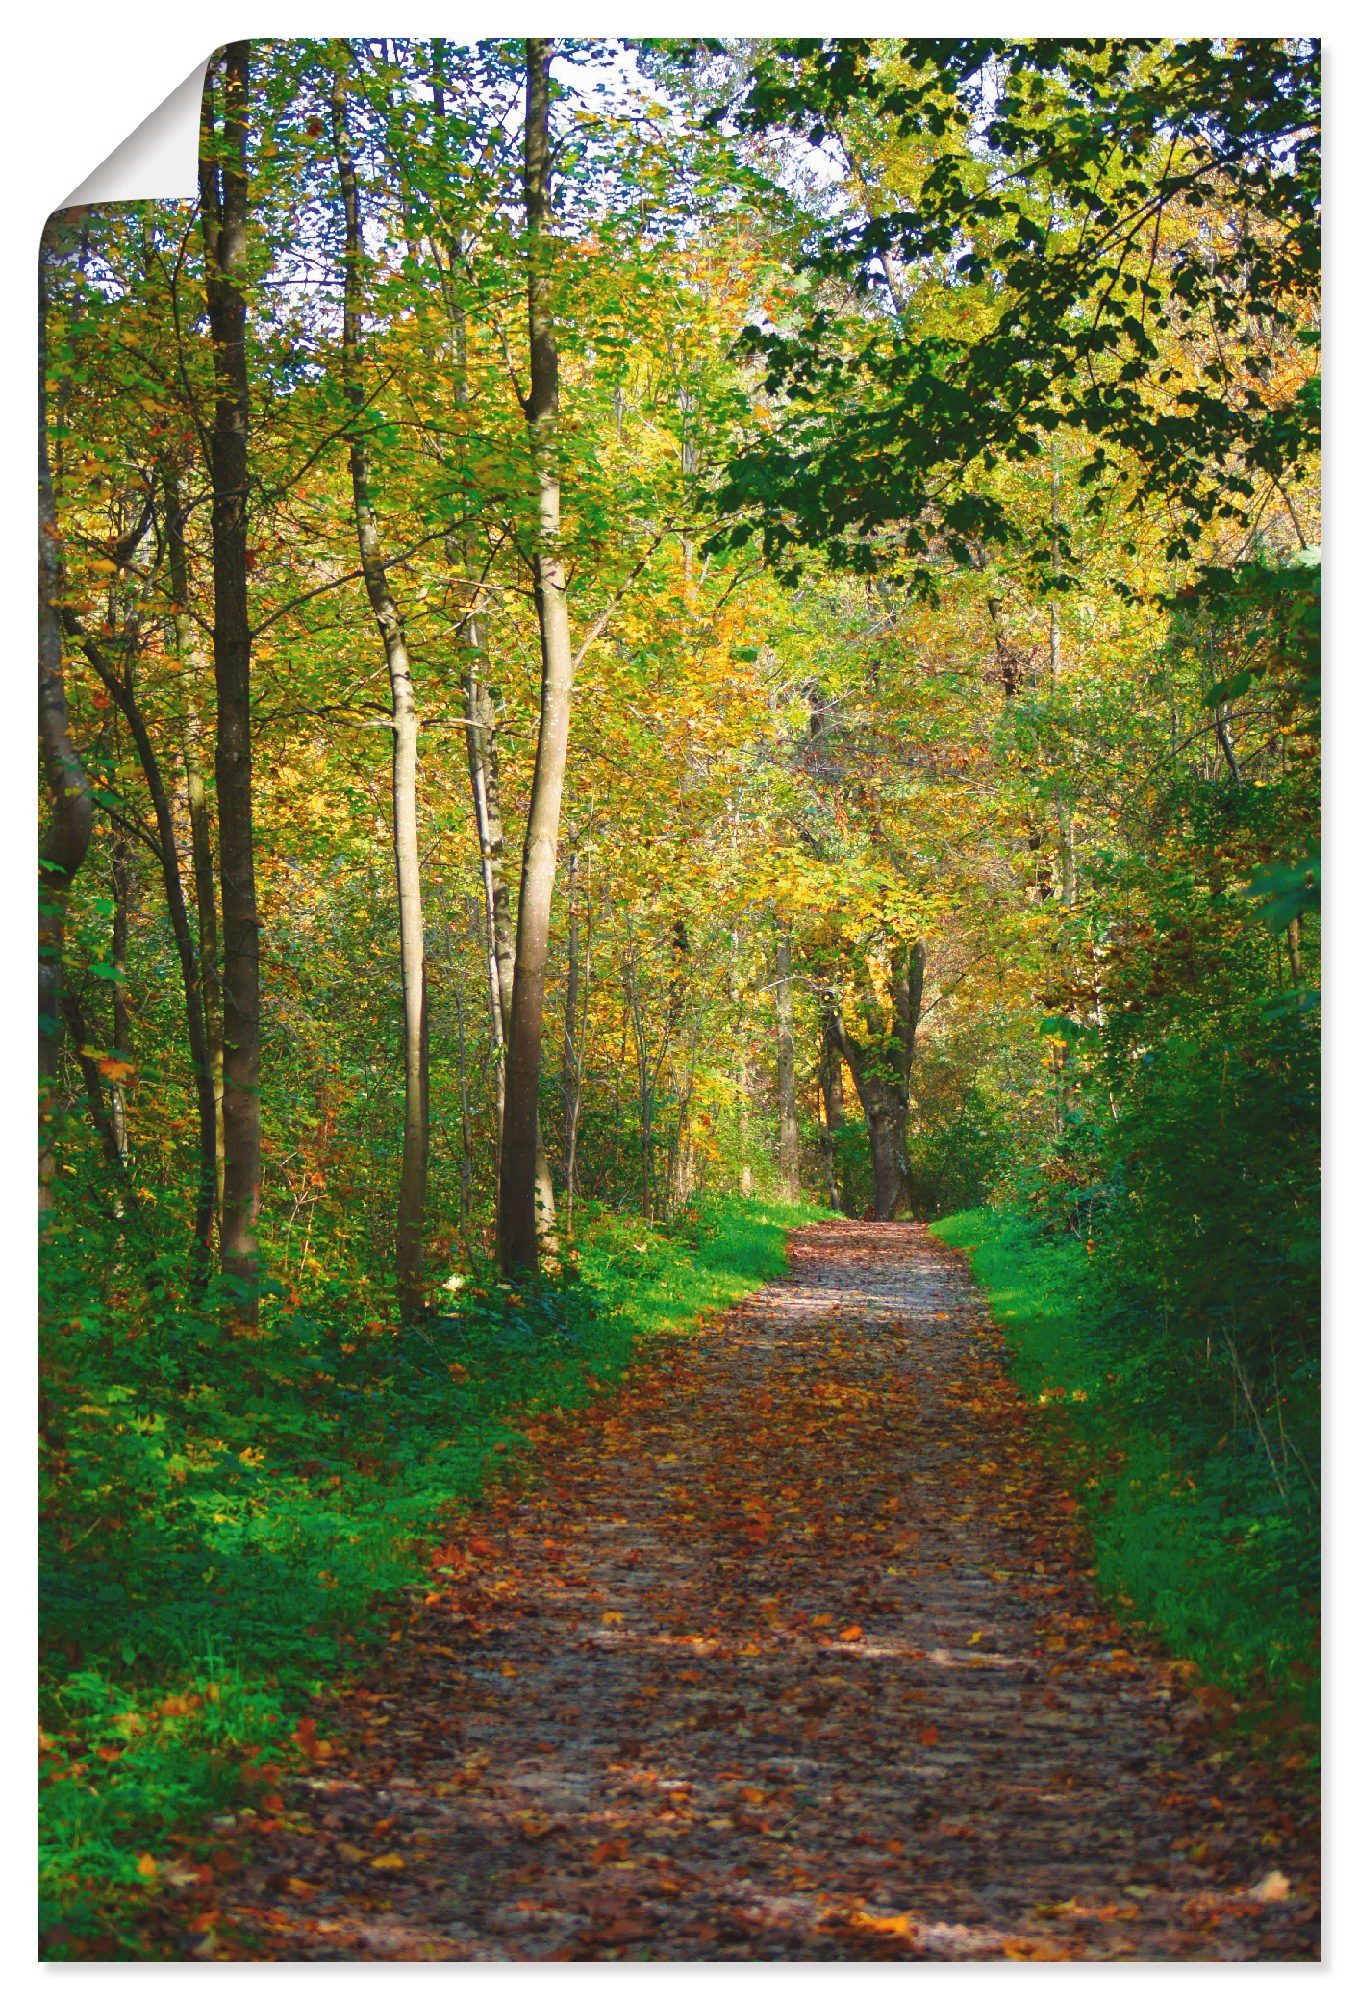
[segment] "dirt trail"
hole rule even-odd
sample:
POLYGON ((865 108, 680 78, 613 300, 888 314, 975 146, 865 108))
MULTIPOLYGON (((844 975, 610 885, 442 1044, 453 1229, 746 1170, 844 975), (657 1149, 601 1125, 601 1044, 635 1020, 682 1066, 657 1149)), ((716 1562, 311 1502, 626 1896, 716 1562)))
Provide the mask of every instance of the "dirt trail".
POLYGON ((1182 1678, 1125 1642, 1091 1596, 1074 1506, 1045 1471, 964 1262, 914 1225, 835 1223, 798 1232, 789 1273, 703 1332, 637 1367, 609 1402, 539 1426, 532 1480, 488 1506, 440 1555, 430 1594, 367 1680, 317 1723, 336 1748, 254 1841, 214 1927, 217 1956, 322 1959, 1310 1958, 1317 1950, 1311 1828, 1265 1773, 1223 1758, 1182 1678))

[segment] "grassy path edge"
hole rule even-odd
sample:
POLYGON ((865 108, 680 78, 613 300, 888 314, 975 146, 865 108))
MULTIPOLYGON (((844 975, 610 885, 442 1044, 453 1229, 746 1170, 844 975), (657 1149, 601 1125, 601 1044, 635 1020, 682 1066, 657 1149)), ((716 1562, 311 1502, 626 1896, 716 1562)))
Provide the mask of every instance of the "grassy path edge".
POLYGON ((606 1392, 653 1341, 688 1332, 786 1269, 789 1231, 822 1215, 818 1208, 739 1199, 698 1208, 669 1230, 597 1206, 582 1212, 576 1247, 580 1276, 604 1310, 577 1323, 568 1362, 557 1361, 536 1392, 520 1367, 517 1397, 484 1405, 461 1433, 406 1464, 384 1494, 360 1485, 341 1491, 325 1517, 326 1548, 344 1548, 348 1565, 334 1583, 334 1615, 316 1625, 314 1600, 279 1592, 272 1662, 267 1628, 243 1659, 232 1652, 232 1602, 222 1602, 217 1630, 205 1630, 193 1655, 134 1663, 96 1656, 44 1686, 40 1735, 39 1925, 44 1958, 125 1956, 136 1947, 140 1916, 163 1883, 212 1870, 213 1818, 273 1810, 280 1773, 316 1755, 307 1715, 323 1685, 350 1670, 388 1635, 394 1604, 423 1578, 423 1550, 456 1509, 466 1510, 519 1462, 525 1445, 515 1420, 533 1410, 578 1406, 606 1392))
POLYGON ((1319 1699, 1316 1607, 1289 1567, 1293 1533, 1259 1478, 1248 1483, 1231 1440, 1185 1425, 1176 1435, 1163 1427, 1141 1397, 1134 1367, 1114 1365, 1084 1319, 1080 1302, 1085 1250, 1079 1240, 1045 1237, 1019 1212, 984 1208, 955 1214, 930 1225, 938 1240, 963 1252, 1006 1340, 1016 1383, 1046 1430, 1048 1447, 1063 1461, 1091 1532, 1098 1588, 1124 1620, 1143 1625, 1247 1720, 1281 1736, 1284 1763, 1293 1769, 1315 1761, 1319 1699))

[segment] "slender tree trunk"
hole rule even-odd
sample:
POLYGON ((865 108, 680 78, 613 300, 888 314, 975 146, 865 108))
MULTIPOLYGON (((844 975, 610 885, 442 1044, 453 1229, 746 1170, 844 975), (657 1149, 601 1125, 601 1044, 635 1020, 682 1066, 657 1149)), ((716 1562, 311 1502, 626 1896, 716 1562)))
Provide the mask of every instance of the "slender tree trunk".
MULTIPOLYGON (((111 870, 114 907, 111 942, 111 961, 115 975, 112 985, 112 1050, 116 1057, 127 1061, 131 1051, 131 1025, 126 982, 126 966, 129 914, 133 883, 131 859, 127 838, 121 828, 116 828, 111 843, 111 870)), ((109 1085, 109 1118, 119 1159, 125 1161, 128 1153, 128 1139, 125 1092, 121 1083, 115 1079, 109 1085)))
POLYGON ((563 1171, 566 1205, 566 1232, 569 1239, 573 1229, 578 1157, 578 1139, 582 1106, 591 980, 591 942, 592 920, 588 871, 586 876, 584 941, 582 949, 578 881, 578 857, 573 850, 570 860, 571 901, 568 934, 568 972, 564 1040, 563 1171))
POLYGON ((927 959, 926 946, 918 939, 911 944, 903 969, 899 958, 894 962, 893 997, 893 1036, 897 1052, 900 1102, 899 1157, 912 1215, 919 1216, 919 1199, 914 1170, 910 1125, 910 1105, 927 959))
POLYGON ((164 893, 179 962, 185 1007, 186 1032, 198 1115, 199 1165, 193 1227, 193 1259, 196 1278, 205 1280, 210 1266, 216 1194, 216 1105, 206 1031, 198 956, 190 925, 178 855, 170 795, 136 695, 130 662, 120 675, 98 645, 80 629, 77 619, 68 613, 68 630, 79 637, 85 654, 127 722, 153 808, 164 893))
MULTIPOLYGON (((468 766, 480 856, 488 935, 488 987, 497 1107, 497 1211, 499 1207, 504 1155, 507 1054, 515 972, 515 929, 504 865, 503 825, 500 808, 494 691, 486 681, 487 638, 479 584, 473 581, 477 556, 471 535, 449 532, 444 541, 453 570, 465 578, 470 595, 461 628, 466 647, 463 684, 466 705, 468 766)), ((455 267, 465 269, 466 246, 455 237, 448 244, 449 263, 439 270, 449 326, 455 401, 463 407, 469 400, 466 315, 456 289, 455 267)), ((540 1249, 551 1259, 558 1255, 554 1190, 539 1121, 536 1117, 533 1143, 536 1223, 540 1249)), ((433 101, 437 118, 445 114, 444 73, 445 43, 434 39, 433 101)))
POLYGON ((779 1132, 780 1192, 784 1202, 796 1202, 800 1197, 799 1154, 796 1097, 791 941, 790 926, 782 919, 777 930, 775 957, 775 1005, 777 1028, 777 1089, 779 1132))
MULTIPOLYGON (((444 540, 451 564, 467 579, 471 597, 461 626, 467 649, 463 680, 467 717, 467 750, 492 953, 488 973, 497 1102, 497 1208, 504 1152, 505 1071, 513 997, 515 958, 515 927, 503 863, 503 822, 500 814, 494 690, 486 681, 487 640, 479 585, 472 582, 477 562, 472 536, 450 533, 444 540)), ((449 244, 449 264, 439 269, 450 331, 455 401, 463 407, 468 401, 466 316, 455 287, 454 266, 465 268, 466 246, 455 237, 449 244)), ((535 1217, 540 1251, 552 1261, 558 1256, 555 1195, 539 1117, 534 1126, 535 1217)), ((436 37, 434 48, 433 99, 437 118, 444 117, 444 43, 436 37)))
POLYGON ((824 1019, 819 1064, 819 1079, 823 1111, 822 1144, 825 1167, 828 1205, 834 1213, 843 1212, 843 1200, 840 1186, 835 1141, 843 1123, 842 1057, 830 1023, 824 1019))
MULTIPOLYGON (((1057 570, 1060 559, 1060 502, 1061 484, 1059 451, 1055 435, 1051 445, 1050 478, 1051 559, 1053 571, 1057 570)), ((1062 666, 1061 631, 1057 597, 1054 593, 1049 603, 1049 670, 1050 688, 1055 688, 1062 666)))
POLYGON ((1061 900, 1066 907, 1073 907, 1077 900, 1078 882, 1074 825, 1070 809, 1063 804, 1058 810, 1058 825, 1061 889, 1061 900))
MULTIPOLYGON (((469 773, 481 860, 482 881, 489 945, 488 979, 497 1100, 497 1179, 503 1151, 505 1096, 505 1060, 514 992, 516 953, 515 928, 505 867, 495 710, 491 692, 480 679, 479 666, 485 655, 484 623, 477 618, 475 645, 463 678, 469 717, 467 732, 469 773)), ((536 1224, 542 1253, 551 1259, 557 1255, 556 1212, 551 1171, 539 1124, 535 1119, 534 1152, 536 1224)))
POLYGON ((680 1079, 676 1093, 676 1119, 671 1158, 669 1214, 673 1215, 690 1201, 698 1181, 698 1173, 690 1114, 697 1073, 697 1055, 703 1021, 696 1013, 692 1022, 683 1070, 672 1061, 672 1067, 680 1079))
POLYGON ((39 848, 38 1001, 39 1078, 39 1147, 38 1202, 40 1214, 50 1209, 55 1162, 56 1090, 63 1009, 62 986, 66 911, 71 885, 87 854, 93 823, 93 806, 87 777, 70 730, 65 691, 61 617, 61 565, 47 434, 46 363, 47 279, 58 221, 45 230, 39 260, 39 334, 38 713, 41 756, 49 804, 48 824, 39 848))
POLYGON ((462 997, 455 989, 453 997, 457 1034, 461 1147, 460 1154, 460 1182, 459 1227, 461 1232, 466 1232, 471 1214, 475 1164, 472 1137, 464 1011, 462 997))
POLYGON ((1213 709, 1215 733, 1234 785, 1239 786, 1244 782, 1230 730, 1227 712, 1223 704, 1219 703, 1213 709))
POLYGON ((393 832, 399 915, 404 1027, 404 1110, 402 1164, 397 1219, 396 1272, 400 1311, 409 1318, 424 1307, 423 1242, 428 1172, 429 1134, 428 1039, 423 915, 418 842, 418 715, 403 622, 389 582, 372 493, 366 446, 361 430, 365 400, 360 349, 363 250, 358 188, 347 132, 343 78, 335 76, 331 102, 335 153, 345 219, 342 369, 353 420, 349 456, 355 526, 366 592, 384 648, 391 700, 393 832))
POLYGON ((219 1234, 224 1201, 222 991, 219 951, 218 901, 211 812, 201 761, 202 725, 195 687, 189 683, 200 667, 195 629, 189 609, 189 578, 182 495, 174 468, 167 465, 165 475, 167 544, 173 602, 174 640, 180 675, 183 761, 188 814, 204 1018, 214 1093, 214 1125, 215 1205, 219 1234))
POLYGON ((61 1002, 64 1020, 70 1035, 72 1050, 81 1073, 92 1123, 98 1136, 106 1163, 124 1177, 124 1185, 130 1192, 130 1184, 126 1180, 127 1164, 126 1153, 117 1131, 114 1113, 97 1058, 91 1051, 94 1044, 94 1035, 77 995, 68 982, 63 987, 61 1002))
POLYGON ((750 1137, 750 1068, 747 1054, 743 1044, 738 1056, 737 1077, 738 1144, 740 1152, 739 1188, 742 1195, 748 1197, 754 1193, 754 1174, 749 1155, 750 1137))
MULTIPOLYGON (((476 579, 477 553, 471 533, 448 530, 444 546, 451 569, 468 596, 457 630, 465 648, 462 676, 466 723, 466 751, 486 915, 488 996, 497 1108, 497 1173, 504 1108, 504 1064, 508 1022, 513 993, 514 925, 504 867, 504 838, 499 793, 495 692, 488 680, 489 645, 481 582, 476 579)), ((469 401, 466 316, 455 286, 454 265, 462 265, 463 247, 456 238, 449 247, 449 268, 440 267, 456 405, 464 409, 469 401)), ((445 108, 442 77, 443 43, 436 40, 434 90, 435 113, 442 119, 445 108)))
POLYGON ((738 1049, 736 1069, 736 1099, 740 1194, 748 1197, 753 1193, 754 1181, 750 1155, 750 1069, 745 1036, 746 1027, 740 980, 741 937, 739 931, 732 931, 732 953, 728 975, 728 996, 734 1015, 738 1049))
POLYGON ((577 1037, 580 1007, 581 959, 578 889, 579 857, 573 845, 568 853, 567 874, 567 971, 563 1008, 562 1106, 561 1113, 564 1134, 571 1126, 574 1100, 578 1087, 577 1037))
POLYGON ((650 1049, 636 968, 634 948, 631 941, 622 963, 622 980, 627 1017, 631 1020, 637 1047, 637 1068, 641 1186, 640 1205, 643 1216, 651 1220, 653 1208, 653 1074, 650 1049))
POLYGON ((504 1118, 504 1057, 508 1011, 512 1002, 514 953, 513 926, 504 871, 503 827, 500 814, 494 702, 480 675, 484 646, 480 614, 472 610, 466 621, 469 655, 463 677, 467 716, 467 758, 478 845, 487 931, 489 1007, 497 1108, 497 1135, 504 1118))
POLYGON ((259 1258, 257 1240, 260 1165, 259 932, 254 865, 251 718, 251 636, 248 611, 247 491, 249 416, 245 282, 248 200, 246 148, 249 101, 249 42, 232 42, 204 94, 205 139, 200 175, 208 311, 214 359, 215 399, 208 460, 212 487, 213 653, 217 698, 216 781, 220 845, 223 990, 222 1138, 224 1155, 221 1262, 224 1275, 236 1283, 236 1316, 247 1325, 258 1320, 259 1258), (220 86, 223 116, 219 134, 213 102, 220 86))
POLYGON ((549 140, 549 40, 527 39, 524 151, 530 388, 524 407, 538 480, 538 530, 534 566, 534 590, 541 649, 541 685, 538 742, 521 871, 513 1000, 508 1039, 498 1221, 500 1262, 506 1274, 537 1266, 538 1107, 550 918, 568 738, 573 671, 564 564, 560 548, 561 502, 555 433, 559 410, 558 358, 552 314, 551 170, 549 140))

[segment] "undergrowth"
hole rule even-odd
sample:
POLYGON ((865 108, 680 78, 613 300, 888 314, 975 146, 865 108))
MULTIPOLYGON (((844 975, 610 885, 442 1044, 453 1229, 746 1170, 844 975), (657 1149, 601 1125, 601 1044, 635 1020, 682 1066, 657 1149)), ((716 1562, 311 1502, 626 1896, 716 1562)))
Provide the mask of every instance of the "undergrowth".
POLYGON ((934 1223, 935 1235, 970 1254, 973 1272, 1007 1338, 1017 1385, 1047 1428, 1050 1445, 1067 1462, 1091 1532, 1099 1587, 1124 1615, 1152 1627, 1176 1656, 1192 1661, 1208 1684, 1226 1689, 1248 1712, 1309 1741, 1319 1709, 1315 1505, 1305 1480, 1279 1485, 1251 1424, 1234 1419, 1209 1381, 1194 1384, 1182 1355, 1180 1393, 1170 1403, 1157 1376, 1155 1328, 1139 1350, 1104 1339, 1084 1242, 1072 1235, 1047 1236, 1021 1210, 977 1209, 934 1223))
POLYGON ((618 1379, 638 1344, 722 1308, 784 1267, 786 1230, 815 1212, 748 1200, 690 1208, 666 1230, 596 1208, 583 1211, 572 1268, 509 1287, 484 1270, 455 1276, 444 1311, 403 1330, 381 1315, 357 1325, 342 1293, 302 1310, 274 1305, 258 1338, 223 1341, 212 1301, 134 1316, 94 1302, 76 1267, 63 1299, 60 1258, 49 1257, 43 1403, 40 1919, 46 1956, 116 1955, 166 1871, 196 1865, 194 1836, 215 1815, 268 1803, 283 1764, 298 1756, 297 1727, 329 1683, 387 1632, 390 1596, 420 1580, 422 1543, 515 1459, 522 1413, 577 1406, 618 1379))

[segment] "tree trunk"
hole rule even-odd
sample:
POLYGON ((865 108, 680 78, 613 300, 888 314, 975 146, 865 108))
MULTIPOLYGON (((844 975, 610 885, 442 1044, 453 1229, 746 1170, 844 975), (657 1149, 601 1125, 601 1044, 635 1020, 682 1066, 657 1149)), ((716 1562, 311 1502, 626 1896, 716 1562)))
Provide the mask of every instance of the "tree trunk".
POLYGON ((494 702, 480 675, 485 643, 479 610, 471 609, 465 621, 468 657, 463 676, 467 720, 466 737, 468 767, 479 853, 487 930, 488 994, 496 1093, 498 1138, 504 1114, 504 1057, 508 1016, 513 994, 514 942, 508 890, 505 880, 503 829, 499 801, 498 761, 496 752, 494 702))
POLYGON ((198 935, 198 954, 206 1035, 213 1083, 214 1115, 215 1206, 219 1235, 224 1198, 222 997, 216 872, 214 860, 211 812, 201 764, 202 721, 189 675, 200 667, 193 622, 189 609, 189 573, 184 528, 185 514, 177 474, 169 465, 165 472, 167 542, 173 604, 173 626, 180 677, 182 709, 182 747, 198 935))
POLYGON ((742 936, 739 931, 732 931, 732 953, 728 973, 728 998, 732 1009, 737 1042, 736 1087, 737 1135, 739 1161, 739 1189, 742 1196, 750 1196, 755 1186, 750 1156, 750 1069, 745 1037, 746 1022, 740 974, 742 936))
POLYGON ((874 1187, 873 1213, 876 1220, 898 1219, 909 1206, 909 1193, 902 1168, 906 1127, 906 1103, 902 1096, 899 1075, 878 1051, 869 1048, 848 1032, 838 1009, 831 1003, 824 1018, 848 1065, 868 1128, 874 1187))
POLYGON ((105 1091, 105 1082, 96 1055, 90 1052, 94 1046, 94 1036, 77 995, 69 982, 64 982, 61 998, 63 1017, 71 1038, 71 1047, 83 1080, 92 1123, 99 1138, 105 1162, 126 1181, 127 1165, 126 1152, 117 1129, 114 1111, 105 1091))
POLYGON ((889 1098, 883 1097, 867 1115, 874 1185, 874 1217, 879 1220, 897 1219, 908 1202, 908 1192, 900 1168, 899 1114, 889 1098))
POLYGON ((457 1033, 461 1148, 460 1164, 459 1230, 465 1237, 472 1209, 475 1160, 473 1148, 463 1001, 456 989, 452 995, 457 1033))
POLYGON ((534 564, 534 591, 541 650, 541 688, 537 750, 521 870, 513 998, 508 1036, 498 1224, 500 1264, 506 1275, 538 1266, 538 1107, 550 918, 569 728, 573 665, 566 594, 566 574, 560 546, 561 507, 556 445, 559 405, 558 358, 552 315, 551 169, 549 143, 549 40, 527 39, 524 152, 530 387, 524 408, 538 481, 538 528, 534 564))
POLYGON ((911 1214, 918 1215, 919 1203, 910 1142, 910 1106, 919 1025, 922 1009, 927 950, 922 940, 916 939, 911 945, 903 967, 899 953, 893 959, 893 1039, 897 1056, 900 1104, 898 1127, 898 1155, 911 1214))
POLYGON ((204 92, 204 141, 200 178, 208 311, 214 360, 215 400, 209 447, 214 592, 213 651, 217 698, 216 778, 220 848, 223 990, 222 1134, 224 1155, 221 1263, 224 1276, 235 1281, 237 1316, 248 1325, 258 1320, 259 1262, 257 1239, 260 1164, 259 933, 254 867, 251 720, 251 636, 248 613, 247 491, 249 412, 246 348, 247 312, 244 288, 248 199, 246 145, 249 98, 249 42, 232 42, 204 92), (215 99, 220 85, 224 112, 220 135, 216 127, 215 99))
POLYGON ((361 431, 365 401, 360 350, 361 294, 363 248, 358 188, 347 132, 343 78, 335 76, 331 102, 335 151, 345 218, 342 370, 353 421, 349 458, 355 525, 365 588, 384 649, 391 698, 393 833, 398 900, 403 999, 404 1109, 402 1162, 397 1221, 396 1274, 401 1313, 408 1318, 424 1308, 423 1241, 428 1172, 429 1134, 428 1040, 423 916, 418 839, 418 715, 403 622, 389 582, 371 490, 367 451, 361 431))
MULTIPOLYGON (((509 887, 506 880, 494 698, 479 674, 486 649, 484 622, 477 612, 467 620, 469 659, 463 675, 468 717, 467 737, 469 774, 480 855, 488 938, 488 978, 492 1043, 496 1072, 498 1162, 503 1157, 505 1101, 505 1059, 514 994, 516 943, 509 887)), ((540 1247, 548 1258, 557 1256, 556 1211, 551 1172, 539 1126, 535 1119, 534 1147, 536 1221, 540 1247)))
POLYGON ((737 1089, 738 1142, 740 1156, 739 1190, 742 1196, 750 1197, 754 1191, 754 1174, 749 1155, 750 1133, 750 1076, 749 1061, 743 1045, 738 1056, 736 1085, 737 1089))
POLYGON ((800 1199, 799 1157, 794 1054, 794 1017, 792 983, 791 934, 787 921, 781 920, 777 931, 775 957, 775 1005, 777 1028, 777 1090, 779 1134, 780 1195, 785 1202, 794 1203, 800 1199))
POLYGON ((1074 822, 1070 809, 1063 805, 1058 807, 1058 827, 1062 902, 1067 908, 1074 907, 1077 900, 1078 884, 1074 822))
POLYGON ((645 1019, 637 977, 634 945, 630 942, 622 963, 622 979, 627 1016, 631 1019, 637 1048, 640 1166, 640 1208, 644 1217, 651 1220, 653 1207, 653 1187, 652 1166, 653 1076, 645 1019))
POLYGON ((62 983, 66 909, 73 880, 86 857, 93 824, 93 806, 87 777, 70 731, 65 692, 60 600, 61 594, 60 550, 52 485, 47 430, 45 333, 48 265, 54 253, 53 234, 59 223, 45 231, 39 257, 39 326, 38 719, 43 772, 50 803, 49 821, 39 851, 38 995, 39 1081, 39 1150, 38 1201, 40 1214, 50 1209, 55 1162, 55 1097, 63 1010, 62 983))
POLYGON ((573 851, 569 860, 570 908, 568 931, 568 971, 564 1028, 563 1073, 563 1171, 566 1205, 566 1231, 569 1239, 572 1230, 577 1174, 578 1137, 583 1097, 584 1068, 591 981, 591 931, 590 886, 588 872, 586 878, 584 940, 582 949, 577 854, 573 851))
MULTIPOLYGON (((110 956, 115 976, 112 982, 112 1052, 118 1059, 129 1060, 131 1051, 131 1022, 127 996, 126 967, 129 914, 133 883, 129 841, 121 828, 115 828, 111 844, 111 870, 114 907, 110 956)), ((128 1138, 125 1091, 117 1079, 109 1081, 109 1118, 119 1159, 125 1161, 128 1154, 128 1138)))
MULTIPOLYGON (((495 696, 486 674, 489 650, 481 580, 476 578, 477 552, 471 533, 448 530, 444 539, 446 556, 459 586, 468 593, 457 630, 465 649, 461 679, 465 705, 465 741, 486 918, 488 997, 497 1109, 497 1150, 503 1122, 505 1045, 513 992, 514 926, 504 868, 504 839, 499 792, 495 696)), ((465 408, 469 400, 466 317, 454 280, 454 265, 464 266, 465 252, 460 238, 450 240, 448 267, 440 266, 441 287, 450 334, 449 353, 456 405, 465 408)), ((434 104, 439 119, 445 111, 442 71, 444 44, 435 39, 434 104)))
POLYGON ((826 1178, 828 1206, 836 1213, 843 1213, 843 1200, 840 1186, 835 1141, 843 1123, 842 1057, 829 1022, 824 1020, 819 1063, 819 1081, 823 1108, 822 1147, 826 1178))
MULTIPOLYGON (((486 682, 487 636, 479 583, 473 582, 476 561, 473 537, 450 532, 444 542, 453 569, 466 577, 470 595, 460 628, 466 644, 463 684, 466 703, 468 764, 481 862, 490 949, 488 983, 497 1101, 497 1206, 504 1149, 505 1071, 515 972, 515 927, 503 858, 503 825, 500 808, 494 689, 486 682)), ((455 402, 463 407, 468 401, 466 316, 455 287, 454 266, 466 269, 467 246, 456 235, 447 241, 449 263, 439 270, 449 328, 455 402)), ((534 1143, 535 1210, 539 1249, 551 1260, 558 1255, 555 1195, 539 1119, 535 1121, 534 1143)), ((437 37, 434 44, 433 101, 437 118, 445 116, 444 45, 437 37)))
POLYGON ((66 629, 79 638, 87 658, 126 720, 151 801, 156 824, 158 853, 167 909, 180 968, 185 1007, 186 1033, 197 1104, 199 1168, 193 1227, 193 1259, 196 1278, 205 1280, 210 1266, 216 1194, 216 1104, 204 1016, 198 956, 190 926, 178 856, 170 795, 136 695, 130 661, 121 675, 69 612, 66 629))

